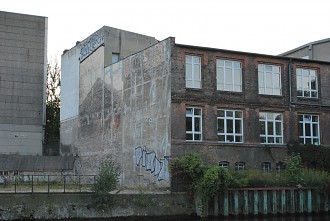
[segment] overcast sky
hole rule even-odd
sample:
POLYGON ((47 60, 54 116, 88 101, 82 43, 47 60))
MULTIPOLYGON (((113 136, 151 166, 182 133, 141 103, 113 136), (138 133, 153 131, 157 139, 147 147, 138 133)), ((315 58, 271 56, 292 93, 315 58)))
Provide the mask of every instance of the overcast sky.
POLYGON ((0 0, 0 10, 3 11, 35 15, 48 17, 48 58, 60 57, 64 49, 72 48, 76 42, 84 39, 100 28, 105 25, 155 37, 156 39, 161 40, 171 36, 176 38, 176 43, 266 54, 276 55, 307 43, 321 39, 330 38, 330 2, 326 0, 315 0, 311 1, 303 0, 210 0, 165 0, 161 1, 153 0, 88 0, 52 0, 0 0))

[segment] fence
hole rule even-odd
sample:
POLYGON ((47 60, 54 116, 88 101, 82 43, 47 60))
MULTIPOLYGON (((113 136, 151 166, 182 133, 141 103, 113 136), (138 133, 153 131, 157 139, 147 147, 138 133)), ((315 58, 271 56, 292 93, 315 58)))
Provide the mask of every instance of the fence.
POLYGON ((0 176, 0 193, 53 193, 80 192, 91 192, 91 188, 95 181, 96 175, 22 175, 20 176, 16 175, 13 176, 0 176))

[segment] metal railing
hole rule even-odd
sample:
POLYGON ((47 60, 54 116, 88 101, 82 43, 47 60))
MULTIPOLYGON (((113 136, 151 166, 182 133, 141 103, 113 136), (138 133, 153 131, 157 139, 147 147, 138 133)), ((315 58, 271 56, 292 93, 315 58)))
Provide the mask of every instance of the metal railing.
POLYGON ((16 175, 12 176, 0 176, 0 193, 60 193, 91 192, 91 186, 95 183, 96 175, 16 175))

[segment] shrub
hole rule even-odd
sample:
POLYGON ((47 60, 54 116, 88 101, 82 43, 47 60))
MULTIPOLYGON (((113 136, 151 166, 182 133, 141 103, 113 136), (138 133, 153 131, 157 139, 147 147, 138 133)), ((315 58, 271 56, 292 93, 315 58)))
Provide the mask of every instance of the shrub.
POLYGON ((288 177, 288 178, 292 185, 297 187, 302 186, 303 182, 303 176, 302 178, 303 173, 303 169, 302 160, 299 154, 293 154, 287 163, 286 170, 288 177))
POLYGON ((197 180, 199 180, 203 175, 206 168, 199 154, 195 153, 188 153, 179 158, 175 158, 171 161, 170 166, 170 170, 172 174, 173 175, 180 176, 185 182, 186 183, 190 184, 190 189, 194 191, 195 189, 196 191, 197 184, 197 180))
POLYGON ((206 199, 213 197, 219 190, 221 186, 221 182, 220 175, 221 168, 218 166, 212 166, 206 170, 203 176, 198 180, 197 185, 197 191, 199 195, 206 199))
POLYGON ((110 192, 117 189, 120 174, 121 174, 119 165, 113 160, 111 159, 105 159, 107 160, 101 161, 99 168, 99 172, 96 178, 96 180, 92 187, 92 189, 95 193, 94 194, 94 202, 97 208, 100 209, 107 209, 111 208, 114 204, 115 203, 115 199, 112 194, 111 196, 109 193, 110 192))

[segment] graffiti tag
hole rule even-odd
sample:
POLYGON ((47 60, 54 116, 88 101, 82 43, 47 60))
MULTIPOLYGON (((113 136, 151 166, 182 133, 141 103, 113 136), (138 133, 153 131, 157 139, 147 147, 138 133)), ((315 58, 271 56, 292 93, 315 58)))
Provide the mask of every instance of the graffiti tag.
POLYGON ((90 54, 94 51, 101 45, 104 43, 104 38, 103 33, 100 32, 100 33, 97 32, 90 36, 90 37, 82 46, 82 47, 80 51, 80 58, 79 56, 80 61, 82 61, 90 54))
POLYGON ((157 177, 158 181, 164 181, 168 182, 169 180, 169 173, 168 169, 169 163, 169 157, 165 156, 164 157, 163 159, 158 159, 155 152, 154 151, 150 152, 147 152, 146 147, 142 147, 138 146, 140 147, 135 148, 135 154, 136 166, 141 166, 143 167, 152 174, 157 177))

